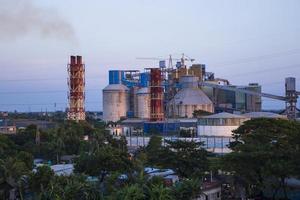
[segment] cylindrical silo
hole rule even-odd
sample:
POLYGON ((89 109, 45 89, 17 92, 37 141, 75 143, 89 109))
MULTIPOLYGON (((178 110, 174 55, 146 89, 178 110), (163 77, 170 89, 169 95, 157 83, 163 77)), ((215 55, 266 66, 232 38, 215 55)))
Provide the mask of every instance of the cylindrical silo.
POLYGON ((138 109, 137 117, 143 119, 149 119, 150 117, 150 95, 149 88, 145 87, 144 88, 140 88, 137 92, 137 111, 138 109))
POLYGON ((125 85, 119 84, 111 84, 109 85, 103 89, 103 120, 107 122, 111 121, 115 122, 119 120, 123 117, 126 117, 127 112, 129 109, 129 90, 125 85))

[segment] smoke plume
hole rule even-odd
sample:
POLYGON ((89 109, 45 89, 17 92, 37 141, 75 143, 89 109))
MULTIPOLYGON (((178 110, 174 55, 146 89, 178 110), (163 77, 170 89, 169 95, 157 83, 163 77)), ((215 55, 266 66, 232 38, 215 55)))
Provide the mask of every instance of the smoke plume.
POLYGON ((74 40, 75 37, 73 27, 61 16, 55 10, 49 9, 39 8, 33 4, 31 0, 5 0, 1 1, 0 8, 0 39, 4 40, 9 39, 16 39, 30 33, 38 33, 42 37, 48 38, 48 37, 67 40, 74 40))

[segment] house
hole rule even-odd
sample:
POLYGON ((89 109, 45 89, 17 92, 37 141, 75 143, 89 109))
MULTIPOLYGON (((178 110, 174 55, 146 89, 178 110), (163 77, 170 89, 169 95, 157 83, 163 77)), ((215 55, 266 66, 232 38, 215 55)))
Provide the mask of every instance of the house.
POLYGON ((217 181, 206 181, 208 182, 204 182, 201 187, 201 193, 193 200, 221 200, 221 183, 217 181))

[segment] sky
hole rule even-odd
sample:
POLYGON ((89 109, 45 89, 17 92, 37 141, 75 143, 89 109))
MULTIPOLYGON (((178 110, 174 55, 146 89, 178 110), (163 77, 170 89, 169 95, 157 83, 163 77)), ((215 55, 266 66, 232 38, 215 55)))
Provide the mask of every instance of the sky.
MULTIPOLYGON (((170 53, 176 58, 183 53, 195 59, 197 63, 206 64, 207 70, 214 72, 216 77, 228 79, 232 84, 244 85, 250 83, 256 82, 261 84, 263 92, 280 95, 284 95, 284 77, 295 76, 298 80, 297 87, 300 91, 300 22, 300 0, 161 0, 88 0, 84 1, 76 0, 0 0, 0 111, 43 111, 64 110, 67 105, 67 63, 70 55, 82 55, 86 69, 86 110, 93 111, 102 111, 102 90, 108 83, 108 69, 140 69, 157 66, 157 61, 135 59, 139 57, 156 57, 167 58, 170 53)), ((263 99, 263 108, 268 109, 284 108, 284 102, 268 99, 263 99)))

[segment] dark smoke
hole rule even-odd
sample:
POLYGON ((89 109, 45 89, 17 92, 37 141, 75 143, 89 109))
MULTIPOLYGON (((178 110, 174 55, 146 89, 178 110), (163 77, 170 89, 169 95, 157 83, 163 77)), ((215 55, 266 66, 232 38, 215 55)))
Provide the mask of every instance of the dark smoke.
POLYGON ((75 37, 73 27, 58 14, 55 10, 38 8, 29 0, 2 0, 0 3, 0 39, 16 39, 25 35, 29 33, 38 33, 42 37, 50 37, 60 39, 74 40, 75 37))

